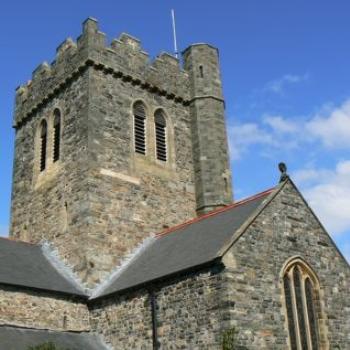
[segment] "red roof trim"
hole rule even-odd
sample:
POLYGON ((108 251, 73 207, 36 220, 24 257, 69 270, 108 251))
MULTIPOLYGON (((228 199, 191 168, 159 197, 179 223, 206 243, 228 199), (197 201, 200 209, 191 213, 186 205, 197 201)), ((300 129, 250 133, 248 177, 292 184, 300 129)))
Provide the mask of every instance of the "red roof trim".
POLYGON ((276 188, 271 188, 269 189, 264 191, 247 198, 243 199, 239 201, 218 209, 212 211, 199 217, 194 218, 181 224, 172 227, 161 232, 156 234, 156 238, 166 235, 184 227, 207 218, 218 214, 229 210, 244 204, 262 197, 267 196, 272 193, 275 189, 276 188))

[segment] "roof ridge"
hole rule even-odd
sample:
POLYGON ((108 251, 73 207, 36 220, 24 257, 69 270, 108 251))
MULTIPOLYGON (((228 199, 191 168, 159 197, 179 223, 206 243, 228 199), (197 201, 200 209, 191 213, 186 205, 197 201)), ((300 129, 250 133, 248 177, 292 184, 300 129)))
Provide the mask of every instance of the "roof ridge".
POLYGON ((70 265, 62 260, 56 248, 46 241, 42 241, 40 247, 41 247, 41 251, 46 260, 61 277, 66 280, 68 284, 72 287, 74 287, 77 291, 81 292, 83 296, 89 297, 89 290, 75 273, 70 265))
POLYGON ((209 217, 214 216, 221 213, 229 210, 256 199, 260 198, 261 197, 266 196, 271 193, 277 188, 273 187, 261 192, 228 205, 222 208, 216 209, 205 214, 182 223, 174 226, 158 233, 154 237, 159 238, 166 235, 171 233, 179 229, 205 219, 209 217))

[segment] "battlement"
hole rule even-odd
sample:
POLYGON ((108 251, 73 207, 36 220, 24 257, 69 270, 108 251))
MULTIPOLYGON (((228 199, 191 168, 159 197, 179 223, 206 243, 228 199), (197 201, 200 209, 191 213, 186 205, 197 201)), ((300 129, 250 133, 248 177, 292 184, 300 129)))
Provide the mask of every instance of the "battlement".
POLYGON ((45 239, 55 246, 63 260, 70 264, 79 277, 91 286, 97 283, 148 235, 231 203, 230 175, 218 51, 208 44, 195 44, 185 51, 183 62, 167 52, 161 52, 152 60, 136 37, 123 33, 109 42, 95 19, 89 18, 83 24, 82 34, 75 40, 68 38, 57 47, 55 59, 50 63, 44 62, 34 70, 30 81, 17 89, 15 123, 16 131, 11 236, 35 243, 45 239))
POLYGON ((83 24, 83 30, 76 42, 71 38, 67 38, 57 47, 55 60, 51 64, 43 62, 33 71, 31 80, 16 89, 16 101, 14 121, 14 127, 17 128, 39 109, 51 99, 58 94, 90 67, 102 71, 106 74, 111 74, 117 79, 121 79, 149 90, 154 93, 173 99, 178 103, 188 104, 189 98, 189 81, 187 72, 182 70, 179 60, 170 54, 163 52, 152 61, 147 53, 142 48, 140 40, 124 32, 117 39, 113 39, 109 47, 106 43, 106 35, 98 29, 98 21, 89 17, 83 24))

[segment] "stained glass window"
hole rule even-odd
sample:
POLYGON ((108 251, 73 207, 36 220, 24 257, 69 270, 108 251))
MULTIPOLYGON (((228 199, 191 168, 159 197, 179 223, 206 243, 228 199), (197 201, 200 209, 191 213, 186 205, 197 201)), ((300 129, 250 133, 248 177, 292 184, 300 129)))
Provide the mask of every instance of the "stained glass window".
POLYGON ((318 339, 318 331, 317 314, 315 308, 315 296, 317 292, 316 285, 316 278, 309 268, 301 262, 299 261, 290 265, 289 265, 284 274, 283 279, 283 283, 286 309, 287 313, 288 326, 290 345, 292 350, 319 350, 318 339))

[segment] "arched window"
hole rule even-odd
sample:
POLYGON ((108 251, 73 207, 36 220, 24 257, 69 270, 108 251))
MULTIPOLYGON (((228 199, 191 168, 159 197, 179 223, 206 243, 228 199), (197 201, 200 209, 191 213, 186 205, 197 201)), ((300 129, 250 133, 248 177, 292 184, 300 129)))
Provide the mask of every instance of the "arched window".
POLYGON ((292 350, 319 350, 317 317, 316 312, 315 303, 318 299, 318 283, 313 273, 300 259, 293 263, 289 264, 284 272, 283 279, 285 301, 289 334, 290 345, 292 350))
POLYGON ((46 166, 46 160, 47 140, 47 123, 44 119, 41 123, 40 128, 40 170, 41 172, 45 170, 46 166))
POLYGON ((54 113, 53 132, 53 162, 55 162, 59 160, 60 156, 60 148, 61 128, 61 114, 59 110, 55 108, 54 113))
POLYGON ((145 155, 146 153, 146 135, 145 128, 146 116, 144 104, 141 102, 136 102, 133 107, 134 123, 134 148, 136 153, 139 153, 145 155))
POLYGON ((167 144, 166 125, 166 121, 163 110, 157 110, 155 113, 155 125, 156 147, 156 153, 157 159, 163 161, 167 161, 167 144))

